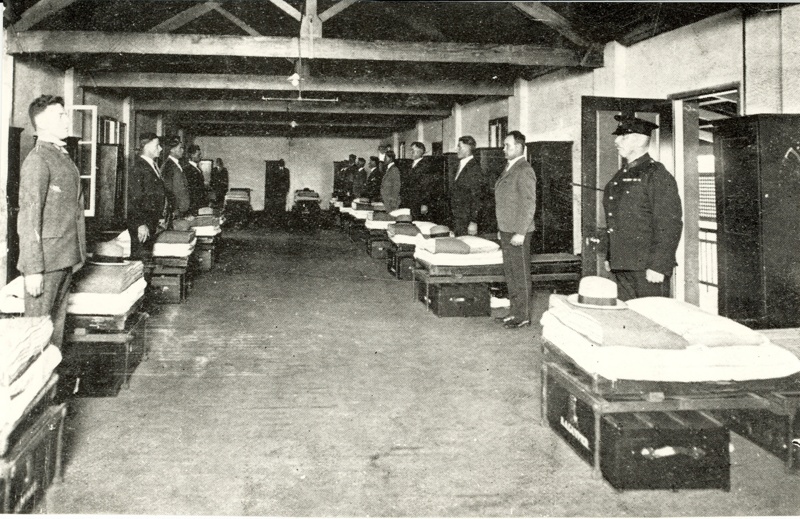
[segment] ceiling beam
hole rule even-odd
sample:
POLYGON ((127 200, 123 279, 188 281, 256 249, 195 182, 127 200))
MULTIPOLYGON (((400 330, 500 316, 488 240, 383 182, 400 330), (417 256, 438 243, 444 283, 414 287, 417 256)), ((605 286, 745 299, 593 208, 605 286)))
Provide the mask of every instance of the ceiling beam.
POLYGON ((571 22, 549 7, 540 2, 512 2, 513 6, 534 20, 542 23, 555 30, 572 42, 582 47, 588 47, 595 43, 587 39, 576 30, 571 22))
POLYGON ((284 0, 268 0, 272 3, 278 7, 288 15, 293 18, 297 21, 301 21, 302 15, 297 9, 284 0))
MULTIPOLYGON (((183 126, 189 125, 196 126, 210 126, 214 125, 233 126, 285 126, 289 124, 291 120, 253 121, 243 121, 211 120, 207 119, 199 120, 195 120, 182 118, 175 121, 183 126)), ((358 122, 324 121, 308 121, 299 119, 297 124, 307 127, 343 127, 366 128, 394 128, 400 126, 404 124, 393 124, 389 122, 364 121, 358 122)))
MULTIPOLYGON (((298 90, 283 76, 272 76, 233 74, 206 74, 115 72, 96 72, 81 78, 81 86, 92 88, 141 88, 162 89, 166 88, 185 89, 239 90, 292 91, 298 90)), ((330 78, 312 77, 302 81, 303 91, 330 92, 345 92, 391 94, 466 95, 489 96, 511 96, 514 92, 513 86, 484 82, 479 83, 459 80, 445 80, 433 81, 413 79, 405 79, 401 81, 388 79, 379 80, 352 78, 330 78)))
POLYGON ((254 112, 311 113, 320 113, 370 115, 390 115, 431 117, 431 118, 451 116, 451 109, 411 108, 377 107, 342 103, 318 103, 298 101, 266 101, 200 100, 183 101, 177 100, 153 100, 149 101, 137 101, 136 106, 137 111, 158 111, 162 112, 183 111, 202 111, 213 112, 222 111, 237 112, 241 111, 254 112))
MULTIPOLYGON (((149 33, 116 33, 93 31, 27 31, 10 36, 6 52, 12 55, 40 53, 66 54, 74 53, 218 56, 234 56, 297 59, 301 53, 297 38, 258 36, 229 36, 165 34, 156 43, 149 33)), ((480 44, 453 42, 411 42, 343 40, 322 38, 314 40, 313 48, 303 45, 302 58, 377 61, 404 61, 425 62, 503 64, 523 66, 581 66, 581 56, 574 50, 526 45, 496 44, 480 44)))
POLYGON ((341 0, 330 7, 322 13, 319 16, 320 21, 324 23, 326 21, 344 10, 348 7, 357 2, 359 0, 341 0))
POLYGON ((75 2, 77 0, 40 0, 24 11, 20 18, 11 28, 11 30, 19 32, 27 30, 34 26, 48 17, 64 9, 75 2))
POLYGON ((152 28, 147 32, 154 33, 170 32, 187 24, 220 6, 220 3, 209 1, 194 6, 183 11, 152 28))
POLYGON ((261 34, 239 18, 231 13, 229 11, 218 5, 214 9, 219 13, 236 25, 251 36, 260 36, 261 34))

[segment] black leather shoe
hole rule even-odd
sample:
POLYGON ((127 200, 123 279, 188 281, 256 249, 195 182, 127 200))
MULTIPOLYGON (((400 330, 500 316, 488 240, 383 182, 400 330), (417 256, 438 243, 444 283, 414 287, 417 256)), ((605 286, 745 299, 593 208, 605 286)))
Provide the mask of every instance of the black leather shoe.
POLYGON ((503 323, 505 323, 515 319, 516 318, 512 315, 507 315, 509 316, 501 317, 496 317, 495 320, 496 321, 503 323))
POLYGON ((515 329, 530 326, 532 321, 528 320, 519 320, 515 318, 504 323, 504 328, 509 329, 515 329))

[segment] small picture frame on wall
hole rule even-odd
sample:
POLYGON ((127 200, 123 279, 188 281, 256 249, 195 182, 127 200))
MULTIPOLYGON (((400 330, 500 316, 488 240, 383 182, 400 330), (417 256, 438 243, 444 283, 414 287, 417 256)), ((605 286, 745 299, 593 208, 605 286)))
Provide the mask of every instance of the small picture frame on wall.
POLYGON ((489 120, 489 147, 493 148, 502 147, 508 132, 508 116, 489 120))
POLYGON ((405 141, 404 141, 399 144, 398 155, 397 159, 398 158, 402 158, 402 159, 406 158, 406 146, 405 141))

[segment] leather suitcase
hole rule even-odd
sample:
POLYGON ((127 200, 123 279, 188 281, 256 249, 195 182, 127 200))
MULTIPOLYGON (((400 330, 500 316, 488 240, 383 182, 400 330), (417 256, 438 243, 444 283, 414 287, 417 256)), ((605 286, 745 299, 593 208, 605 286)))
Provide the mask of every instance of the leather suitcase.
POLYGON ((54 479, 61 479, 61 473, 63 434, 63 426, 66 413, 66 404, 50 407, 23 433, 20 439, 6 456, 0 459, 0 514, 41 512, 45 492, 54 479))
POLYGON ((795 438, 790 427, 791 424, 800 424, 800 408, 795 413, 791 420, 789 416, 776 414, 768 410, 756 410, 740 409, 715 412, 715 416, 734 432, 738 434, 786 462, 791 458, 791 466, 794 471, 800 469, 800 445, 792 443, 795 438))
POLYGON ((472 317, 489 316, 491 312, 488 285, 484 283, 472 283, 468 284, 442 284, 430 285, 427 297, 424 286, 418 287, 418 293, 431 311, 438 317, 472 317))
MULTIPOLYGON (((719 489, 730 491, 730 458, 729 451, 730 435, 728 429, 708 414, 695 411, 670 412, 616 413, 602 415, 600 429, 600 469, 603 476, 613 487, 620 490, 645 489, 719 489)), ((595 443, 594 424, 594 410, 588 405, 549 378, 547 389, 547 419, 552 429, 563 438, 588 463, 592 463, 595 443)))
POLYGON ((373 259, 387 259, 387 251, 391 242, 387 240, 383 239, 369 239, 367 242, 367 251, 373 259))
POLYGON ((186 299, 188 289, 185 268, 169 267, 162 267, 154 269, 150 283, 150 292, 154 301, 158 303, 180 303, 186 299))
POLYGON ((391 242, 387 251, 387 269, 389 273, 397 279, 407 281, 412 279, 412 272, 415 267, 416 262, 413 256, 415 249, 415 245, 398 245, 391 242))

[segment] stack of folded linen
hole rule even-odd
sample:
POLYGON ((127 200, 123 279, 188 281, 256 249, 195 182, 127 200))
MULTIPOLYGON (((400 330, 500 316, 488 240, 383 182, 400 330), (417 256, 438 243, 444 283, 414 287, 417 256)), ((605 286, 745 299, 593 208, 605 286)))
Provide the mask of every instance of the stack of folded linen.
POLYGON ((100 293, 117 294, 122 292, 143 277, 143 263, 139 261, 124 261, 119 264, 88 262, 74 277, 73 293, 100 293))
POLYGON ((372 202, 371 205, 373 210, 377 212, 385 212, 385 206, 383 202, 372 202))
POLYGON ((357 210, 370 211, 374 210, 374 209, 368 198, 357 198, 352 201, 351 206, 353 209, 357 210))
POLYGON ((193 230, 185 231, 164 231, 157 236, 153 247, 153 257, 187 257, 191 255, 196 244, 195 232, 193 230))
POLYGON ((58 348, 49 345, 53 327, 49 317, 21 317, 0 320, 0 411, 0 455, 4 454, 8 446, 7 441, 16 423, 22 416, 28 406, 45 386, 61 360, 61 354, 58 348))
POLYGON ((416 259, 438 266, 464 266, 497 265, 502 264, 502 252, 498 243, 475 236, 463 236, 459 237, 441 236, 435 227, 432 231, 432 237, 428 239, 419 238, 414 254, 416 259))
POLYGON ((76 274, 72 292, 68 298, 67 312, 74 315, 123 315, 130 310, 133 305, 143 297, 146 286, 143 263, 139 261, 125 261, 113 255, 119 252, 113 249, 118 246, 106 242, 97 245, 91 260, 76 274))
POLYGON ((218 209, 209 207, 203 207, 198 209, 198 215, 201 216, 208 216, 206 215, 214 216, 218 216, 220 215, 220 211, 218 209))
POLYGON ((225 196, 225 200, 228 201, 245 202, 250 203, 250 190, 245 188, 232 188, 225 196))
POLYGON ((177 230, 193 230, 198 237, 212 237, 222 233, 221 226, 223 222, 223 217, 209 214, 207 215, 200 215, 184 220, 176 220, 173 224, 173 228, 177 230))

